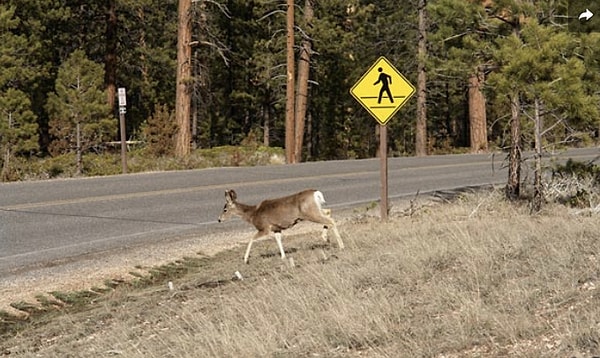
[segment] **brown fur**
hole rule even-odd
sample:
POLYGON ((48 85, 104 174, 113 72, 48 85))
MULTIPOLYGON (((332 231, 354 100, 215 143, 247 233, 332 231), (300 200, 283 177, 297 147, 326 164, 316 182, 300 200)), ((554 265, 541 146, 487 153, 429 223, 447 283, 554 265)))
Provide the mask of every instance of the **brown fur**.
POLYGON ((249 205, 237 202, 237 193, 233 190, 225 190, 226 203, 223 212, 219 218, 219 222, 223 222, 233 215, 237 215, 254 226, 258 231, 250 240, 243 260, 247 263, 253 240, 275 233, 275 238, 279 247, 282 259, 286 257, 281 242, 281 231, 289 228, 304 220, 319 223, 324 225, 322 236, 327 242, 327 230, 330 226, 334 231, 339 247, 343 248, 344 246, 334 221, 330 216, 331 210, 323 210, 321 206, 324 202, 322 193, 311 188, 285 197, 265 200, 257 205, 249 205))

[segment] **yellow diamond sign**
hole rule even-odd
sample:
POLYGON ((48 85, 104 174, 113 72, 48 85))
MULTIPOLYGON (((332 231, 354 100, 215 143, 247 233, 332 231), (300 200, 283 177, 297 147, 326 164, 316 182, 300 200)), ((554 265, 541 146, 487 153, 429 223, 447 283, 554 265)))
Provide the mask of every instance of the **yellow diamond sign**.
POLYGON ((385 125, 393 116, 407 101, 412 96, 415 91, 415 87, 384 57, 380 57, 362 77, 355 84, 350 91, 352 95, 380 124, 385 125))

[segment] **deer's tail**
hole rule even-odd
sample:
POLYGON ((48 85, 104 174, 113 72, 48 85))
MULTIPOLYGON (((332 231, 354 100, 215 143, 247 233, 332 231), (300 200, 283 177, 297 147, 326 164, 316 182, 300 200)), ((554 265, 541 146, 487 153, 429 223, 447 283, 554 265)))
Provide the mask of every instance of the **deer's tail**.
POLYGON ((317 190, 318 191, 315 191, 313 195, 314 195, 315 202, 321 211, 322 209, 322 205, 326 203, 324 196, 322 192, 317 190))

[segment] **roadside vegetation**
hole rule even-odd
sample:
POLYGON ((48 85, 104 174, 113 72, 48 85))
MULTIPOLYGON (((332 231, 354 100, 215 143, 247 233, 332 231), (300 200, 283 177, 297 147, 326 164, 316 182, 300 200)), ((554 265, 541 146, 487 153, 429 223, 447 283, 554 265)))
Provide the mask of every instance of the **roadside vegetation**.
MULTIPOLYGON (((183 159, 172 156, 160 156, 148 155, 146 148, 133 149, 128 154, 128 173, 177 170, 198 169, 210 167, 245 166, 280 164, 284 162, 283 152, 281 148, 249 145, 245 146, 226 146, 207 149, 197 149, 183 159)), ((10 163, 10 170, 6 171, 5 181, 40 180, 58 178, 67 178, 81 176, 99 176, 121 174, 122 167, 120 154, 108 152, 106 153, 90 153, 82 155, 82 170, 79 174, 74 153, 61 155, 54 157, 36 158, 17 158, 10 163)))
MULTIPOLYGON (((321 243, 317 230, 308 235, 287 236, 285 246, 296 265, 281 261, 273 239, 257 243, 249 265, 242 264, 243 246, 208 257, 201 252, 152 270, 128 283, 112 284, 83 292, 46 294, 35 305, 21 302, 13 306, 30 313, 26 321, 4 314, 1 318, 0 353, 10 357, 342 357, 591 357, 600 355, 599 231, 597 186, 586 187, 585 200, 573 201, 583 190, 567 192, 532 216, 528 201, 509 202, 499 190, 483 191, 434 200, 417 198, 396 205, 388 222, 382 223, 367 210, 354 210, 339 225, 347 247, 344 251, 321 243)), ((565 167, 557 170, 550 185, 557 189, 578 174, 565 167)))
MULTIPOLYGON (((127 161, 128 173, 176 170, 199 169, 210 167, 245 166, 280 164, 285 162, 283 148, 264 146, 253 131, 249 134, 236 146, 215 146, 211 148, 197 148, 184 157, 174 156, 175 147, 174 134, 175 126, 170 112, 164 107, 157 106, 153 115, 143 127, 140 141, 134 141, 128 144, 127 161)), ((96 142, 84 152, 68 151, 50 156, 17 156, 9 162, 4 162, 0 177, 0 181, 41 180, 45 179, 113 175, 122 173, 122 166, 120 150, 120 142, 96 142)))

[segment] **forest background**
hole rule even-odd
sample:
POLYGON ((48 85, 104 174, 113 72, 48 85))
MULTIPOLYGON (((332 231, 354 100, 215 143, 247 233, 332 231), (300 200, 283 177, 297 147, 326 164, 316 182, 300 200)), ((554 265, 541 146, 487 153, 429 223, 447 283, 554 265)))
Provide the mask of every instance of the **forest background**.
MULTIPOLYGON (((569 31, 567 1, 489 0, 413 0, 409 1, 307 0, 287 1, 259 0, 106 0, 5 0, 0 5, 0 156, 3 180, 24 179, 22 164, 54 159, 47 176, 61 175, 65 156, 70 161, 75 152, 98 156, 112 152, 109 143, 119 140, 116 88, 127 88, 127 138, 138 145, 130 155, 145 158, 185 157, 203 148, 245 145, 286 148, 286 135, 293 133, 300 143, 291 161, 366 158, 378 155, 378 125, 349 94, 349 89, 379 56, 385 56, 417 87, 416 100, 409 101, 388 125, 390 155, 418 155, 498 149, 510 151, 511 162, 519 162, 522 149, 535 148, 538 154, 552 146, 589 144, 597 137, 599 128, 598 95, 600 35, 593 33, 569 31), (289 56, 289 3, 294 3, 293 32, 295 118, 289 123, 289 56), (181 115, 181 98, 190 108, 181 115), (177 74, 186 66, 190 75, 177 74)), ((83 171, 91 174, 90 164, 83 171)))

